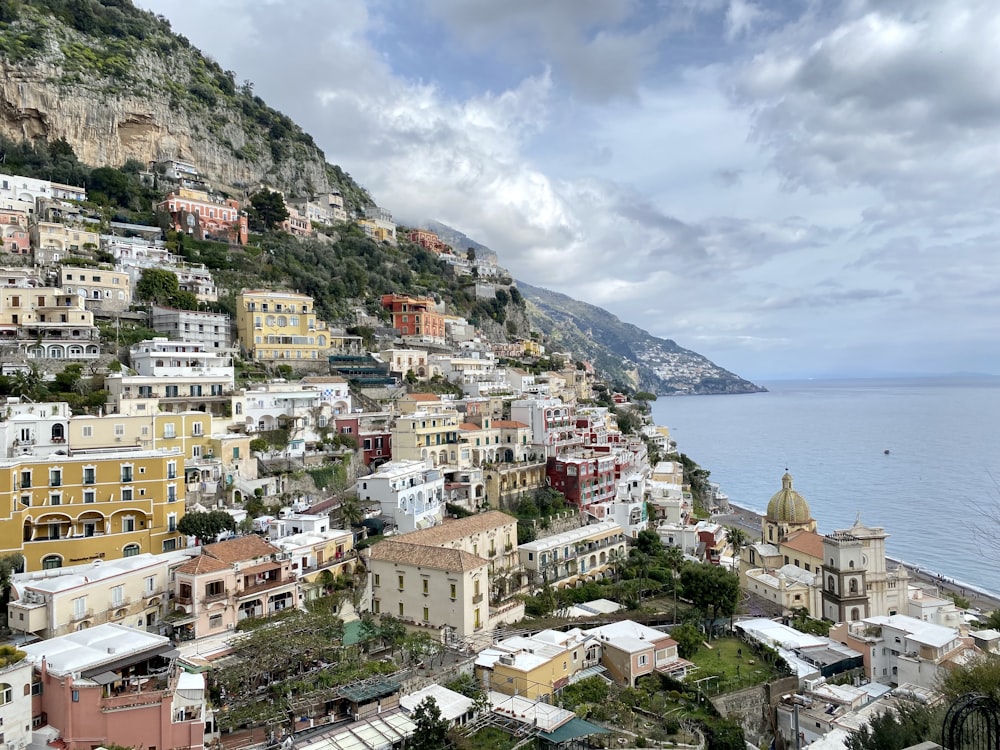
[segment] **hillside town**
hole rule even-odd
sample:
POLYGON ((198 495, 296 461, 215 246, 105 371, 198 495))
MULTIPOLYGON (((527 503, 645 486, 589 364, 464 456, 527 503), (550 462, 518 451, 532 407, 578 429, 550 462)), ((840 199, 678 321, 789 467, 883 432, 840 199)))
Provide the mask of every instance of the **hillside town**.
POLYGON ((250 213, 281 200, 271 231, 316 238, 318 228, 357 227, 371 242, 420 246, 454 274, 471 280, 475 297, 495 300, 516 287, 495 259, 455 250, 427 229, 398 227, 385 207, 350 213, 339 193, 290 200, 265 187, 241 200, 214 192, 195 164, 174 160, 149 164, 136 178, 162 189, 157 226, 111 221, 89 209, 86 189, 7 173, 0 176, 2 362, 0 567, 5 596, 1 739, 10 748, 85 750, 108 744, 138 748, 419 748, 420 733, 441 730, 458 746, 511 747, 529 739, 541 748, 687 746, 730 747, 724 736, 833 749, 878 713, 912 696, 929 705, 945 701, 941 678, 1000 651, 1000 622, 885 559, 886 529, 859 518, 851 528, 820 531, 789 473, 779 478, 757 533, 731 523, 726 497, 648 416, 649 395, 616 389, 573 352, 553 351, 540 336, 496 336, 434 298, 389 292, 347 322, 323 319, 312 296, 281 286, 234 289, 235 315, 212 309, 221 289, 210 268, 187 261, 167 244, 192 241, 236 248, 251 244, 250 213), (124 345, 120 333, 140 327, 151 335, 124 345), (165 283, 171 298, 149 294, 165 283))

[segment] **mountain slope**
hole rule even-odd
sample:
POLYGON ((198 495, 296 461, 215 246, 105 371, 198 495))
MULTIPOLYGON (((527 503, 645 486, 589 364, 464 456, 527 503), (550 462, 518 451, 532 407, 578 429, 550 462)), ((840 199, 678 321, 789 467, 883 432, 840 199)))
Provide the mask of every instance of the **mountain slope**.
POLYGON ((83 163, 98 166, 120 166, 132 158, 145 167, 149 162, 174 159, 193 162, 216 188, 233 193, 265 183, 295 197, 340 189, 350 209, 372 203, 370 197, 345 173, 329 164, 309 134, 254 94, 251 82, 238 83, 234 71, 226 71, 171 30, 168 22, 123 0, 1 0, 0 15, 0 134, 15 140, 66 140, 83 163))
POLYGON ((529 319, 534 327, 542 331, 557 349, 564 348, 592 361, 597 369, 636 388, 662 395, 685 393, 694 394, 745 393, 764 391, 764 389, 716 365, 702 355, 682 347, 671 340, 658 338, 634 325, 626 323, 602 308, 519 281, 516 285, 528 303, 529 319))

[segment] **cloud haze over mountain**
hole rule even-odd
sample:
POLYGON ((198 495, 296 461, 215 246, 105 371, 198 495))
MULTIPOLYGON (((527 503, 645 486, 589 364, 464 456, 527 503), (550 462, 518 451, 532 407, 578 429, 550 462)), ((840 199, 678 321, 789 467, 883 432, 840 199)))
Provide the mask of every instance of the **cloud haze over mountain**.
POLYGON ((217 0, 192 12, 188 0, 139 0, 260 94, 311 132, 330 160, 343 166, 403 223, 434 217, 491 247, 515 276, 601 306, 657 335, 669 337, 752 380, 793 376, 1000 370, 997 324, 1000 314, 1000 145, 1000 4, 973 0, 788 0, 782 3, 723 0, 537 2, 533 0, 217 0))

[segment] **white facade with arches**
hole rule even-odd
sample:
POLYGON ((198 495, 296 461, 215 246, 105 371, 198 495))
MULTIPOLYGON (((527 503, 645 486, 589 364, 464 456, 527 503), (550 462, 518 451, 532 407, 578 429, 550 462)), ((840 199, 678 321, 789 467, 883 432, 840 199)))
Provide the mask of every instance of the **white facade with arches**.
POLYGON ((445 485, 442 473, 421 461, 398 461, 385 464, 375 473, 358 481, 358 495, 361 502, 379 503, 381 514, 394 524, 398 533, 404 533, 426 528, 439 524, 443 518, 445 485))

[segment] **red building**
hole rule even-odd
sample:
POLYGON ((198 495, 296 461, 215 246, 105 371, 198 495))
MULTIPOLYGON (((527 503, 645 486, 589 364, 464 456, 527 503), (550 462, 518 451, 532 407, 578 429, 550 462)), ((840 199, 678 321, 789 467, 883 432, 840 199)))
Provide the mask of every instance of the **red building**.
POLYGON ((607 454, 600 455, 591 454, 587 455, 563 455, 547 458, 546 473, 550 486, 562 493, 570 503, 580 508, 585 508, 594 503, 613 500, 615 496, 615 460, 613 455, 607 454))
POLYGON ((392 459, 392 432, 387 430, 362 432, 359 439, 363 453, 364 465, 369 466, 375 464, 379 465, 392 459))
POLYGON ((417 336, 443 339, 445 335, 445 327, 444 316, 437 312, 434 300, 430 298, 417 298, 404 295, 388 294, 381 297, 381 305, 391 313, 393 327, 401 336, 417 336))

